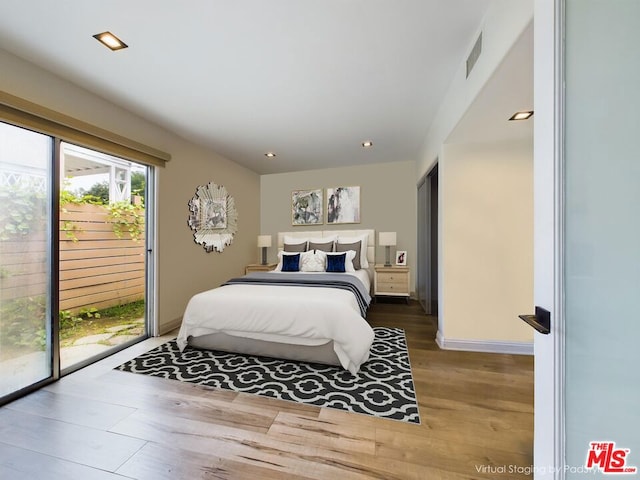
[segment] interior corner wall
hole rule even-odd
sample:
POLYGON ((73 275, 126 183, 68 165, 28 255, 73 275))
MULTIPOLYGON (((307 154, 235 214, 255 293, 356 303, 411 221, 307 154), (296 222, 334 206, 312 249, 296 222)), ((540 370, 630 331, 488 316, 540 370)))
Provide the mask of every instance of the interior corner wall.
POLYGON ((259 199, 260 179, 259 175, 204 148, 184 140, 176 135, 107 101, 100 97, 28 62, 0 49, 0 89, 14 95, 166 152, 173 156, 165 168, 157 168, 157 206, 156 263, 157 289, 156 305, 159 331, 163 332, 178 325, 189 298, 195 293, 216 287, 229 278, 243 273, 245 264, 255 261, 256 243, 260 221, 259 199), (195 195, 196 187, 211 181, 225 186, 235 200, 238 213, 238 232, 232 245, 226 248, 223 253, 206 253, 202 247, 194 243, 192 232, 187 224, 189 200, 195 195))
MULTIPOLYGON (((407 250, 407 263, 411 270, 411 292, 415 291, 416 246, 417 238, 417 191, 414 160, 399 162, 343 167, 265 175, 261 176, 261 233, 275 235, 280 231, 311 230, 332 230, 375 229, 376 235, 381 231, 397 231, 397 250, 407 250), (322 188, 325 196, 325 209, 324 213, 326 221, 326 187, 361 186, 361 224, 303 226, 292 226, 291 209, 291 194, 293 190, 322 188)), ((384 262, 385 247, 376 247, 376 263, 384 262)), ((269 252, 269 260, 274 261, 278 250, 271 248, 269 252)))
POLYGON ((446 341, 482 340, 501 342, 530 342, 533 338, 532 329, 519 319, 517 315, 533 311, 533 150, 532 140, 492 145, 478 144, 445 145, 439 164, 439 187, 441 215, 441 293, 439 335, 446 341))
POLYGON ((447 139, 471 104, 488 81, 514 44, 533 19, 533 0, 493 0, 490 5, 481 25, 468 46, 468 50, 471 50, 478 36, 482 31, 482 52, 468 78, 466 74, 466 58, 462 59, 449 88, 441 103, 435 118, 430 127, 424 140, 420 157, 417 163, 417 179, 422 178, 435 164, 447 139))

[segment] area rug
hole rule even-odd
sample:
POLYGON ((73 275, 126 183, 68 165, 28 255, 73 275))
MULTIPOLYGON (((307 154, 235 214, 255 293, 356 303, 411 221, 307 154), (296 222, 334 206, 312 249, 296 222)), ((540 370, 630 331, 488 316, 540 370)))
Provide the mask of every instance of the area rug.
POLYGON ((118 370, 149 375, 235 391, 292 401, 419 424, 420 420, 405 337, 403 329, 376 327, 370 357, 355 376, 339 367, 231 353, 201 350, 188 347, 181 354, 174 339, 117 367, 118 370))

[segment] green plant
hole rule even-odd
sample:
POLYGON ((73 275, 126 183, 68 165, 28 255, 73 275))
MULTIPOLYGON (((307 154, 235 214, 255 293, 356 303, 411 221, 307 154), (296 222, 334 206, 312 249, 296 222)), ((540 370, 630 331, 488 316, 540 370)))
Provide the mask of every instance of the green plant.
POLYGON ((126 231, 130 237, 135 243, 143 237, 145 229, 145 210, 144 205, 134 205, 128 202, 116 202, 105 206, 109 212, 109 217, 112 222, 112 227, 115 234, 118 238, 122 238, 126 231))
POLYGON ((0 309, 0 343, 3 348, 9 347, 10 348, 22 347, 42 349, 45 345, 46 341, 46 325, 47 311, 46 298, 43 294, 38 296, 6 300, 2 302, 0 309))
POLYGON ((10 270, 2 266, 0 266, 0 279, 4 279, 10 277, 12 273, 11 272, 10 270))
POLYGON ((66 331, 75 329, 75 328, 82 319, 82 318, 78 316, 73 314, 70 310, 64 310, 59 312, 59 325, 61 331, 65 330, 66 331))
POLYGON ((109 201, 109 183, 106 181, 96 183, 89 188, 90 189, 84 192, 84 196, 92 196, 100 199, 102 204, 107 204, 109 201))
POLYGON ((82 308, 79 313, 80 317, 93 318, 97 319, 101 318, 101 315, 96 307, 90 307, 88 308, 82 308))
POLYGON ((142 197, 143 202, 145 201, 146 179, 146 175, 141 172, 131 172, 131 194, 136 195, 142 197))
POLYGON ((81 309, 78 313, 73 313, 69 310, 64 310, 59 312, 59 317, 60 339, 66 339, 72 337, 81 330, 81 329, 87 321, 91 322, 94 319, 100 319, 101 315, 98 309, 94 307, 86 307, 81 309))
MULTIPOLYGON (((77 194, 68 190, 68 179, 60 193, 60 202, 61 210, 66 213, 69 211, 64 206, 70 204, 76 205, 87 204, 100 205, 107 209, 112 226, 112 230, 118 238, 122 238, 126 232, 133 241, 139 241, 144 235, 145 211, 144 202, 140 205, 135 205, 126 201, 108 203, 108 191, 106 198, 103 189, 103 185, 99 183, 90 188, 86 194, 81 193, 77 194)), ((83 230, 72 221, 66 220, 62 222, 61 229, 65 234, 65 236, 75 242, 78 241, 76 233, 83 230)), ((138 174, 137 182, 144 191, 144 176, 140 179, 138 174)))
POLYGON ((14 185, 0 187, 0 202, 2 206, 0 210, 0 240, 17 240, 34 232, 46 228, 46 197, 45 192, 39 189, 31 182, 22 182, 14 185))
POLYGON ((100 311, 101 315, 105 317, 117 317, 123 319, 134 319, 144 317, 145 313, 145 300, 139 300, 133 302, 106 308, 100 311))

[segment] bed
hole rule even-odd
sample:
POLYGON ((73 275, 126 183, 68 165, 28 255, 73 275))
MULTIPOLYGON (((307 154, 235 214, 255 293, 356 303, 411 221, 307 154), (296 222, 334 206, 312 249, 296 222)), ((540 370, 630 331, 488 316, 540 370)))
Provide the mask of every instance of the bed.
MULTIPOLYGON (((373 230, 352 230, 348 231, 279 232, 278 237, 279 272, 256 272, 230 280, 218 288, 193 295, 186 308, 177 341, 182 351, 188 345, 197 348, 210 349, 341 366, 352 373, 356 373, 368 357, 374 334, 365 317, 370 302, 371 281, 375 255, 375 234, 373 230), (313 246, 320 246, 323 239, 329 242, 336 238, 342 252, 323 254, 332 258, 325 261, 325 269, 328 262, 346 257, 348 265, 360 263, 360 268, 344 272, 308 271, 281 271, 288 260, 295 259, 296 253, 283 251, 294 247, 293 242, 314 240, 313 246), (360 252, 350 251, 353 239, 363 239, 360 252)), ((314 249, 309 252, 299 252, 299 259, 318 261, 322 256, 321 249, 314 249)))

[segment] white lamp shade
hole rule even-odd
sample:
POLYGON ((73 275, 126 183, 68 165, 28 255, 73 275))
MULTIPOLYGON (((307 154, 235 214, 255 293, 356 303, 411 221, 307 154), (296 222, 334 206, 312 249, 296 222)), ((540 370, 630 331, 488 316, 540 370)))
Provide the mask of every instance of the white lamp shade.
POLYGON ((397 241, 396 236, 396 232, 380 232, 379 235, 379 245, 382 246, 395 246, 397 241))
POLYGON ((258 247, 271 247, 272 245, 272 236, 270 235, 259 235, 258 238, 258 247))

